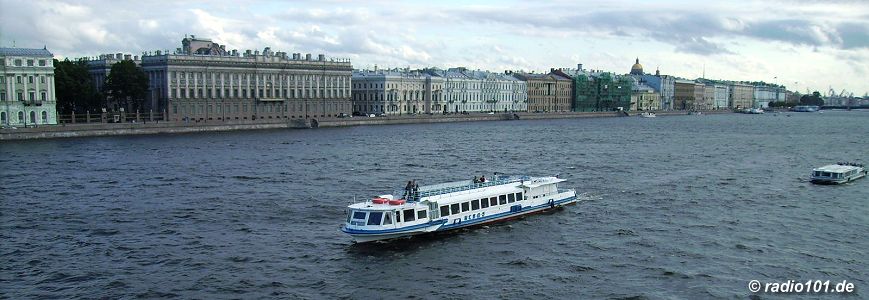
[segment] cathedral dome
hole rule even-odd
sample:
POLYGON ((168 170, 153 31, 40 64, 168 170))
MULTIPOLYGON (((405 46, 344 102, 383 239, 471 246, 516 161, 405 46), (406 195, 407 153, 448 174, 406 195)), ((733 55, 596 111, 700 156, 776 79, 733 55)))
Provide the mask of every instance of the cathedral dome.
POLYGON ((639 61, 637 57, 635 64, 631 67, 630 75, 643 75, 643 68, 639 61))

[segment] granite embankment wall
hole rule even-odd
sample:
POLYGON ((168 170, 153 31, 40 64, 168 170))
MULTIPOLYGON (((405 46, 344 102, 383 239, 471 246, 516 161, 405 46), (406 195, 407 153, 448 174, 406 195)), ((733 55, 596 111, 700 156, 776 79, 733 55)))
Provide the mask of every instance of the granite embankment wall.
MULTIPOLYGON (((311 119, 307 120, 293 119, 284 121, 242 122, 207 122, 195 123, 173 122, 122 123, 67 124, 30 128, 10 128, 0 129, 0 141, 53 138, 125 135, 158 134, 190 133, 199 132, 248 130, 267 129, 333 127, 371 125, 411 124, 428 123, 461 122, 511 120, 519 119, 524 120, 575 118, 610 117, 623 116, 620 112, 587 112, 585 113, 523 113, 455 115, 421 115, 409 116, 334 118, 311 119)), ((673 115, 684 115, 684 112, 657 112, 658 116, 673 115)), ((712 111, 704 113, 729 113, 729 111, 712 111)))

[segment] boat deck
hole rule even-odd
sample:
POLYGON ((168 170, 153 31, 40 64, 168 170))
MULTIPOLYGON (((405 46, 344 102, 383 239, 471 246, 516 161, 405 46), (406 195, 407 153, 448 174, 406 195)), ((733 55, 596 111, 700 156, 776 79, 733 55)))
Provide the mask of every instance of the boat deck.
POLYGON ((427 197, 439 195, 470 190, 522 181, 526 181, 532 179, 528 176, 515 176, 499 175, 493 179, 482 183, 475 183, 471 180, 458 181, 439 184, 434 185, 420 186, 416 199, 420 199, 427 197))

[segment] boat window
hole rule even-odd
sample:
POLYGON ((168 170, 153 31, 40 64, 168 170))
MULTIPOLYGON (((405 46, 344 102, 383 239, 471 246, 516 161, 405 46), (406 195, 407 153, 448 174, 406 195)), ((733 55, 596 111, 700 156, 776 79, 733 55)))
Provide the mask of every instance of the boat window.
POLYGON ((484 198, 485 199, 480 199, 480 204, 482 208, 486 208, 489 207, 489 203, 488 199, 484 198))
POLYGON ((367 220, 367 225, 380 225, 381 223, 382 216, 382 212, 370 212, 369 215, 368 222, 367 220))
POLYGON ((418 220, 425 219, 427 216, 426 210, 419 210, 421 211, 417 211, 417 218, 418 220))
POLYGON ((466 212, 469 211, 469 203, 467 202, 463 202, 462 204, 461 202, 462 212, 466 212))
POLYGON ((401 211, 396 211, 395 214, 395 221, 396 223, 401 222, 401 211))
POLYGON ((480 208, 479 201, 480 200, 472 200, 471 203, 471 209, 474 210, 478 210, 480 208))
POLYGON ((412 209, 407 209, 409 210, 404 210, 404 222, 410 222, 415 220, 414 215, 414 210, 412 209))
POLYGON ((515 194, 511 194, 513 193, 507 195, 508 197, 508 202, 511 203, 515 202, 515 194))
POLYGON ((451 209, 451 213, 453 214, 457 214, 461 211, 459 209, 459 205, 457 202, 456 204, 452 204, 450 207, 451 209))
POLYGON ((502 205, 506 204, 507 202, 506 195, 500 195, 499 198, 499 204, 502 205))
POLYGON ((497 201, 497 197, 491 197, 490 200, 490 206, 496 206, 498 205, 497 201))
POLYGON ((441 206, 440 209, 441 216, 449 216, 450 214, 449 210, 449 206, 445 205, 443 206, 441 206))
POLYGON ((366 214, 365 212, 357 211, 353 213, 353 219, 364 220, 366 216, 366 214))
POLYGON ((386 212, 384 215, 383 225, 388 225, 392 224, 392 213, 390 212, 386 212))
POLYGON ((820 171, 814 171, 813 174, 813 176, 817 177, 820 176, 820 171))
POLYGON ((352 213, 353 212, 348 212, 347 219, 347 223, 349 223, 351 221, 352 213))
POLYGON ((521 201, 524 200, 522 196, 522 195, 521 191, 520 193, 515 193, 517 201, 521 201))

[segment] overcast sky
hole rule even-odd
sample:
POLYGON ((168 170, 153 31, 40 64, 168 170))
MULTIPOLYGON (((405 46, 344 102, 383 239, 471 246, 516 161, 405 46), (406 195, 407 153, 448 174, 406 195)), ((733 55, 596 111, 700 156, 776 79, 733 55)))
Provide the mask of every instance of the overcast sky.
POLYGON ((45 45, 58 58, 88 56, 119 52, 139 54, 144 51, 176 49, 186 33, 212 39, 230 49, 261 49, 268 47, 275 51, 310 53, 351 59, 355 68, 389 67, 464 66, 474 69, 544 71, 554 67, 574 67, 580 62, 587 68, 627 73, 637 56, 649 74, 659 67, 661 73, 694 79, 705 73, 707 78, 775 82, 802 93, 808 88, 825 92, 831 87, 861 95, 869 91, 869 1, 550 1, 328 1, 24 1, 0 0, 0 46, 41 48, 45 45))

